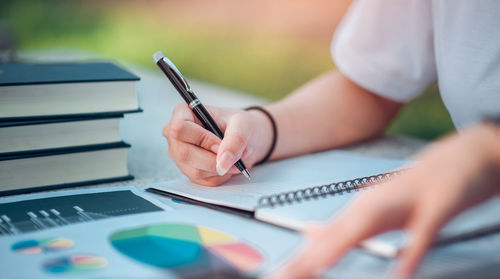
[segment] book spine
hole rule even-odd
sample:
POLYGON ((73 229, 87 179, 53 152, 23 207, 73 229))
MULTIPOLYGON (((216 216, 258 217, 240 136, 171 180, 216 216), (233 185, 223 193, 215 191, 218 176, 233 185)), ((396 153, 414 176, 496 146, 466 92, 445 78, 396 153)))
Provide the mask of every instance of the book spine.
POLYGON ((0 161, 4 161, 11 160, 31 158, 38 157, 53 156, 66 154, 86 152, 102 150, 108 149, 125 148, 130 148, 131 145, 122 141, 116 142, 109 143, 78 146, 63 147, 59 148, 54 148, 39 150, 18 151, 12 152, 0 153, 0 161))
POLYGON ((53 115, 31 116, 2 117, 0 117, 0 126, 18 126, 23 123, 20 122, 31 121, 48 121, 61 120, 61 122, 66 121, 73 119, 75 120, 86 119, 92 119, 123 117, 123 114, 139 113, 144 111, 140 108, 136 108, 138 109, 120 111, 104 112, 89 113, 73 114, 65 114, 59 115, 55 114, 53 115))
POLYGON ((99 184, 120 182, 134 179, 134 176, 130 175, 124 176, 100 179, 94 180, 80 181, 54 185, 40 186, 28 187, 20 189, 6 190, 0 190, 0 197, 5 196, 31 193, 44 191, 57 190, 61 189, 99 184))

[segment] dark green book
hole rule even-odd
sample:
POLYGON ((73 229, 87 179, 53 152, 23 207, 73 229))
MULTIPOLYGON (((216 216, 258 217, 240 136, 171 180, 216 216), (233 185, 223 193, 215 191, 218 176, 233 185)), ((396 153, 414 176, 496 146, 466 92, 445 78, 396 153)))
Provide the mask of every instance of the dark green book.
POLYGON ((126 180, 134 178, 128 173, 126 156, 126 152, 130 145, 120 141, 111 143, 59 148, 0 153, 0 196, 4 195, 77 186, 126 180))
POLYGON ((59 118, 39 120, 14 121, 0 122, 0 154, 23 151, 33 151, 56 148, 81 146, 116 142, 121 140, 119 129, 119 123, 124 114, 119 114, 114 116, 106 117, 59 118))
POLYGON ((137 111, 139 107, 137 102, 136 83, 140 78, 112 62, 74 62, 70 63, 52 63, 36 64, 20 63, 0 64, 0 121, 12 121, 87 116, 91 115, 100 116, 137 111))

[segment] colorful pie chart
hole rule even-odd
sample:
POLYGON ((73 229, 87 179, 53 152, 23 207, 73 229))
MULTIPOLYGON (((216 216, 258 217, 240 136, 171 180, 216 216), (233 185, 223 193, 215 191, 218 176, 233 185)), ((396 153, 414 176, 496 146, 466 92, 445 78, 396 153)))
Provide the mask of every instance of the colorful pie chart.
POLYGON ((97 270, 101 269, 107 266, 108 262, 106 258, 101 257, 92 255, 80 254, 74 254, 76 255, 65 256, 53 259, 48 260, 44 262, 43 267, 46 272, 55 274, 70 273, 79 273, 97 270))
POLYGON ((49 252, 55 252, 69 249, 74 246, 74 242, 70 239, 64 238, 51 238, 53 239, 31 240, 27 240, 19 242, 13 244, 11 248, 14 252, 22 254, 37 254, 49 252))
POLYGON ((239 274, 255 271, 263 261, 261 254, 253 248, 232 236, 210 228, 186 224, 169 223, 148 226, 116 232, 110 238, 111 244, 121 253, 141 263, 182 273, 195 271, 199 274, 230 273, 239 274))

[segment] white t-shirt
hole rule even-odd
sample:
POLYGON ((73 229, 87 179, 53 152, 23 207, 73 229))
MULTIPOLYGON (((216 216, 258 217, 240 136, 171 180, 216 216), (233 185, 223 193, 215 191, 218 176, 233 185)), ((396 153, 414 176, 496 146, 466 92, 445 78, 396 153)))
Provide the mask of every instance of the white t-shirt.
POLYGON ((500 0, 360 0, 353 3, 335 34, 331 49, 334 62, 342 73, 361 86, 381 96, 400 102, 407 102, 416 97, 437 81, 443 101, 449 112, 456 127, 461 128, 478 122, 486 116, 500 115, 500 0))

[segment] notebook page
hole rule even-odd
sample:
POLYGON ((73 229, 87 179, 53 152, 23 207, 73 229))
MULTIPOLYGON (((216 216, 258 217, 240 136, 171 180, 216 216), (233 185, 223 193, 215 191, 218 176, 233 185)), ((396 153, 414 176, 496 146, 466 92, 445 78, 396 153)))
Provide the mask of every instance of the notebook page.
POLYGON ((203 186, 190 182, 186 179, 177 180, 153 185, 153 188, 209 203, 251 211, 255 210, 259 200, 262 196, 301 189, 308 187, 326 184, 392 171, 403 166, 408 161, 402 160, 379 158, 359 155, 348 151, 332 150, 267 163, 249 170, 252 178, 250 182, 241 175, 237 175, 221 186, 213 187, 203 186))

